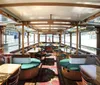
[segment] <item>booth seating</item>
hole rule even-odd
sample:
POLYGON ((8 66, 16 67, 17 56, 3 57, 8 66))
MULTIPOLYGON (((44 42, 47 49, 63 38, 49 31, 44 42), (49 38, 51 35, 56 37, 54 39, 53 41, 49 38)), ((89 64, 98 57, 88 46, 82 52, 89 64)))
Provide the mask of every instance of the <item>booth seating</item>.
POLYGON ((27 57, 14 57, 13 59, 13 63, 18 63, 16 64, 20 63, 21 65, 21 71, 19 79, 22 80, 28 79, 32 79, 34 77, 38 75, 36 74, 38 74, 41 61, 39 59, 27 57))
POLYGON ((79 66, 85 64, 86 56, 87 55, 70 55, 69 59, 66 59, 60 60, 60 64, 62 69, 63 76, 64 76, 69 79, 74 80, 81 80, 81 75, 79 66), (75 56, 76 56, 76 57, 75 58, 75 56))
POLYGON ((21 71, 20 76, 20 80, 28 79, 32 79, 33 77, 37 76, 38 72, 39 72, 39 68, 40 62, 33 62, 29 63, 25 63, 21 65, 21 71))

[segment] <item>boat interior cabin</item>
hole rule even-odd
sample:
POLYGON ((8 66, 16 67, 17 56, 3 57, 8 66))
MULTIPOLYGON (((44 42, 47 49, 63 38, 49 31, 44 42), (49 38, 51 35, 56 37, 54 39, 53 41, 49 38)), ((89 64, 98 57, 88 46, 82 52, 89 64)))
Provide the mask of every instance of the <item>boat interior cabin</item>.
POLYGON ((0 85, 100 85, 100 0, 0 0, 0 85))

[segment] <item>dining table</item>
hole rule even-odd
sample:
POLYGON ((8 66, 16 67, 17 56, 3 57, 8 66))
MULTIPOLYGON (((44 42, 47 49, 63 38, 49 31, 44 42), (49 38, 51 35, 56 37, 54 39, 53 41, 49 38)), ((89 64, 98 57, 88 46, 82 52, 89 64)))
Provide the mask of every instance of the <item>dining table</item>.
POLYGON ((19 64, 2 64, 4 65, 0 65, 0 85, 4 85, 2 84, 5 83, 17 70, 22 66, 19 64))

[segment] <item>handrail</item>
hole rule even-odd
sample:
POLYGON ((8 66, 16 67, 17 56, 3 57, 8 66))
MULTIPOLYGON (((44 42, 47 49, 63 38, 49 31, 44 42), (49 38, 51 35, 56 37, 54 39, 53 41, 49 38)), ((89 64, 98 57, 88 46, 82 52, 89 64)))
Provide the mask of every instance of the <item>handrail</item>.
MULTIPOLYGON (((37 43, 33 44, 29 46, 24 47, 24 50, 29 47, 37 45, 37 43)), ((23 49, 22 48, 9 52, 11 53, 15 52, 20 51, 23 49)))
MULTIPOLYGON (((100 48, 90 47, 92 46, 80 45, 84 48, 85 46, 86 48, 96 50, 100 50, 100 48)), ((71 43, 75 45, 77 44, 73 43, 71 43)), ((65 42, 68 43, 70 42, 65 42)), ((71 47, 74 48, 76 47, 71 47)), ((78 49, 81 50, 83 49, 78 49)), ((89 53, 91 53, 90 51, 89 53)), ((92 52, 92 54, 93 54, 93 53, 92 52)))
MULTIPOLYGON (((92 46, 80 45, 83 46, 95 49, 99 49, 100 51, 100 48, 90 47, 92 46)), ((71 42, 64 42, 66 43, 70 43, 71 42)), ((77 44, 73 43, 72 44, 76 45, 77 44)))
MULTIPOLYGON (((14 44, 12 45, 8 45, 8 47, 18 46, 22 44, 18 44, 8 43, 10 44, 14 44)), ((26 44, 27 44, 27 42, 23 43, 26 44)), ((28 42, 31 43, 32 43, 32 42, 28 42)), ((33 43, 33 44, 34 44, 35 43, 33 43)))

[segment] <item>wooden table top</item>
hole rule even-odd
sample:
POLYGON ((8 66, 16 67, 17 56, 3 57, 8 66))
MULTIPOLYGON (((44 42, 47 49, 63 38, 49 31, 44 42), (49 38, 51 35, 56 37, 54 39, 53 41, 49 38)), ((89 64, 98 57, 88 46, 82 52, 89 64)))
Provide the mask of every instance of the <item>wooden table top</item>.
POLYGON ((41 48, 37 47, 39 48, 35 48, 34 50, 34 48, 28 51, 27 53, 35 53, 41 50, 41 48))
POLYGON ((0 73, 5 73, 12 74, 22 66, 19 64, 4 64, 0 66, 0 73))
POLYGON ((21 65, 19 64, 4 64, 0 66, 0 85, 2 85, 2 83, 4 83, 13 73, 21 67, 21 65))
POLYGON ((54 46, 61 46, 58 44, 51 44, 54 46))
POLYGON ((80 65, 81 72, 82 70, 85 74, 84 75, 86 74, 87 75, 91 78, 92 82, 96 84, 96 85, 100 85, 100 66, 92 65, 80 65))

